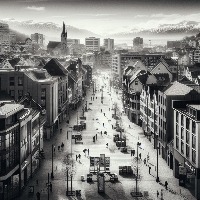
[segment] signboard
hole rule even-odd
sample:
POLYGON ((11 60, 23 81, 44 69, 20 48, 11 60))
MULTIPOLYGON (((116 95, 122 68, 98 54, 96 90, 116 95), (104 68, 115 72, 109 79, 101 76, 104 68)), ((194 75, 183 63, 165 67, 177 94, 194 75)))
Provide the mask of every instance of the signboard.
POLYGON ((110 167, 110 157, 105 157, 105 163, 106 167, 110 167))
POLYGON ((105 165, 105 154, 100 154, 99 167, 104 167, 105 165))
POLYGON ((187 169, 185 167, 181 166, 179 166, 179 175, 186 175, 187 171, 187 169))
POLYGON ((99 162, 100 158, 98 157, 94 157, 94 165, 97 166, 99 165, 99 162))
POLYGON ((90 157, 90 167, 94 167, 94 157, 90 157))

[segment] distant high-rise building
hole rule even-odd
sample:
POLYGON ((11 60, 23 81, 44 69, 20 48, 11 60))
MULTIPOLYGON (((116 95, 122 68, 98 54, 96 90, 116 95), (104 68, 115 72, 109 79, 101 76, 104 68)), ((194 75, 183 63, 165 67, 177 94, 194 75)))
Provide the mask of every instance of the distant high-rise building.
POLYGON ((40 45, 43 45, 44 39, 44 35, 39 33, 33 33, 35 34, 31 34, 31 36, 32 42, 40 45))
POLYGON ((85 38, 85 42, 86 50, 100 51, 100 38, 90 37, 89 38, 85 38))
POLYGON ((113 51, 114 49, 114 39, 106 38, 108 39, 104 39, 104 46, 106 51, 113 51))
POLYGON ((8 24, 6 24, 0 23, 0 46, 4 48, 2 49, 9 51, 10 49, 10 39, 9 32, 9 28, 8 24))

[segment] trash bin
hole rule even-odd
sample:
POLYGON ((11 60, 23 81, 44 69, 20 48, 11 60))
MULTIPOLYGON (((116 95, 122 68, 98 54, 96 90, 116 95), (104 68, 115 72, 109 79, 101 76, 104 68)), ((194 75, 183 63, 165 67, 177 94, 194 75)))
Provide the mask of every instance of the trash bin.
POLYGON ((85 179, 84 175, 81 175, 81 181, 85 181, 85 179))

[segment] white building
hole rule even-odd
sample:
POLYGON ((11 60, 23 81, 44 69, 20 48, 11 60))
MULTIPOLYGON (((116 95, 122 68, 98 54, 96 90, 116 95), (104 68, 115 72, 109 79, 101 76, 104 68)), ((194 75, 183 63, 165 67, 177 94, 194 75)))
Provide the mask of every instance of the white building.
POLYGON ((104 46, 106 51, 112 51, 110 52, 114 51, 114 39, 106 38, 108 39, 104 39, 104 46))
POLYGON ((100 51, 100 38, 90 37, 89 38, 85 38, 85 42, 86 50, 99 51, 100 51))
POLYGON ((44 41, 44 35, 39 33, 33 33, 35 34, 31 34, 31 38, 32 42, 40 45, 43 45, 44 41))

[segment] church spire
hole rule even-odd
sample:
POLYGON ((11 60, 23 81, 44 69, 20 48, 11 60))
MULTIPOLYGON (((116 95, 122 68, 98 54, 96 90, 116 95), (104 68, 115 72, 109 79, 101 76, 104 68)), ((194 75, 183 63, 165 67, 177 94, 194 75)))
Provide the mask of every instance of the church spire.
POLYGON ((63 29, 62 34, 65 34, 65 24, 63 20, 63 29))

